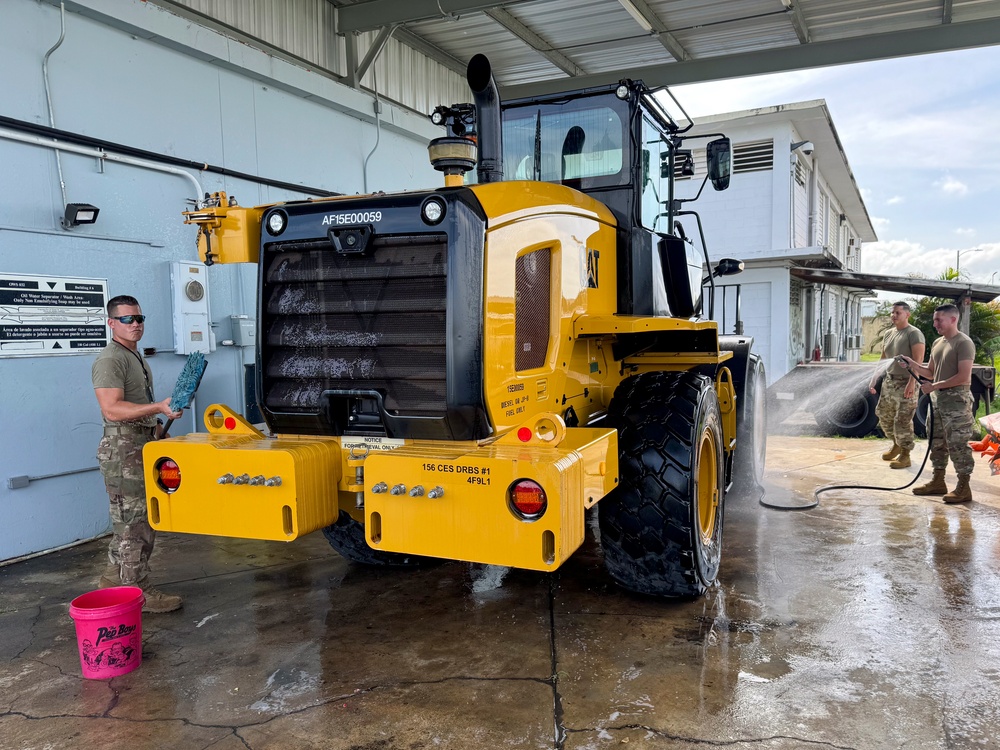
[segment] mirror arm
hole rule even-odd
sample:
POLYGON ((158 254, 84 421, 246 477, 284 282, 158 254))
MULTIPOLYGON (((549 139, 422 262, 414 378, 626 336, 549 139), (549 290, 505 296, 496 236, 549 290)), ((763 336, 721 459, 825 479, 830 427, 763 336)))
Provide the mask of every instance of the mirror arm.
MULTIPOLYGON (((708 177, 707 174, 701 185, 697 194, 693 198, 683 199, 670 199, 664 203, 669 203, 669 209, 673 215, 679 215, 681 214, 680 210, 683 203, 697 201, 700 197, 704 188, 708 181, 708 177)), ((686 212, 690 214, 694 212, 686 212)))
MULTIPOLYGON (((695 217, 697 224, 702 245, 704 260, 707 268, 711 269, 711 264, 708 253, 701 219, 699 214, 694 211, 678 211, 676 216, 687 215, 691 215, 695 217)), ((714 319, 714 310, 715 288, 714 276, 710 273, 709 280, 710 287, 709 308, 709 319, 714 319)), ((702 305, 704 310, 704 301, 702 305)))

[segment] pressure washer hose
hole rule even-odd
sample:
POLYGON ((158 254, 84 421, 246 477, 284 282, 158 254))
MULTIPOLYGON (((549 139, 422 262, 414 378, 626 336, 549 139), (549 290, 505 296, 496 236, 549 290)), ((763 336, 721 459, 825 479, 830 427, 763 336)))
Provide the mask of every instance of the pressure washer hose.
MULTIPOLYGON (((918 470, 909 483, 899 487, 886 487, 867 485, 841 484, 820 486, 813 491, 813 502, 798 506, 783 506, 765 502, 763 488, 758 501, 761 505, 768 508, 785 511, 801 511, 816 508, 819 504, 819 494, 826 492, 841 489, 864 489, 878 491, 899 491, 907 489, 913 485, 921 475, 930 456, 934 434, 934 418, 932 401, 928 399, 928 410, 926 423, 928 427, 928 441, 927 450, 918 470)), ((917 380, 918 385, 929 380, 914 373, 905 365, 911 377, 917 380)))

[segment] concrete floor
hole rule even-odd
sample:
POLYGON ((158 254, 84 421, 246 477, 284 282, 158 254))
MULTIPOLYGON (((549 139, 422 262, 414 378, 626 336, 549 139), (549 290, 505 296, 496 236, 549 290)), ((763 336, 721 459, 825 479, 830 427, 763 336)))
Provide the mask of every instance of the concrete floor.
MULTIPOLYGON (((96 585, 106 540, 0 568, 0 748, 146 748, 415 750, 437 748, 704 748, 1000 748, 1000 477, 990 477, 982 458, 972 485, 978 502, 954 507, 903 492, 839 491, 823 495, 819 509, 795 513, 762 509, 753 498, 729 496, 722 584, 702 600, 686 602, 655 601, 620 592, 603 571, 599 548, 592 540, 554 576, 448 562, 415 572, 383 572, 346 565, 318 534, 289 545, 161 534, 154 569, 164 589, 186 597, 179 613, 144 616, 143 662, 139 669, 117 679, 83 680, 67 603, 96 585)), ((901 485, 912 472, 887 470, 878 457, 886 441, 774 436, 769 444, 768 499, 794 503, 829 481, 901 485)))

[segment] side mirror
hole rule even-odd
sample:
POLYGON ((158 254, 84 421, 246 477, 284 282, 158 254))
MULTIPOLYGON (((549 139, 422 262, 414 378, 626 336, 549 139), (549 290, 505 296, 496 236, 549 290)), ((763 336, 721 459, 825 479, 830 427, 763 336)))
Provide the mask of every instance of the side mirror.
POLYGON ((725 276, 734 275, 740 273, 744 270, 744 262, 740 260, 731 258, 723 258, 718 262, 712 276, 725 276))
POLYGON ((717 192, 727 189, 730 181, 732 158, 731 142, 729 138, 721 138, 708 143, 706 148, 707 158, 708 178, 717 192))

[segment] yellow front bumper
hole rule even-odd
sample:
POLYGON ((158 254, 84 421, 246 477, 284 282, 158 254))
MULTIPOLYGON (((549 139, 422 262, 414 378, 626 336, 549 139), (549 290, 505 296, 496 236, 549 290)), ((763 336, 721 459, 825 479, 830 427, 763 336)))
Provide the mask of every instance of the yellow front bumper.
POLYGON ((371 441, 372 451, 358 446, 358 440, 325 437, 266 437, 224 406, 214 405, 205 411, 208 431, 146 444, 144 458, 150 524, 157 530, 246 538, 289 541, 335 522, 342 508, 364 522, 367 541, 374 549, 540 570, 554 570, 578 548, 584 538, 584 512, 617 485, 617 432, 604 429, 565 427, 557 417, 536 418, 530 427, 531 437, 522 443, 516 430, 488 444, 423 441, 371 441), (524 520, 509 506, 508 489, 517 479, 533 479, 545 489, 547 510, 536 520, 524 520), (169 493, 160 480, 158 468, 166 458, 176 462, 180 472, 180 485, 169 493), (364 510, 356 509, 357 492, 363 491, 364 510), (356 469, 363 468, 363 481, 358 483, 356 469))
POLYGON ((520 445, 498 441, 485 446, 446 451, 433 444, 412 443, 393 451, 371 454, 365 461, 365 506, 367 542, 376 549, 539 570, 554 570, 580 546, 584 537, 584 511, 607 494, 617 484, 617 433, 612 430, 580 428, 565 430, 565 438, 556 446, 520 445), (542 486, 547 496, 547 510, 538 520, 524 521, 509 506, 508 489, 518 479, 532 479, 542 486), (389 491, 374 493, 377 486, 384 485, 389 491), (418 487, 418 496, 409 494, 418 487))

